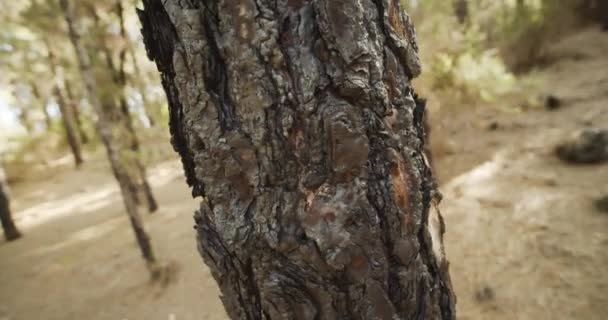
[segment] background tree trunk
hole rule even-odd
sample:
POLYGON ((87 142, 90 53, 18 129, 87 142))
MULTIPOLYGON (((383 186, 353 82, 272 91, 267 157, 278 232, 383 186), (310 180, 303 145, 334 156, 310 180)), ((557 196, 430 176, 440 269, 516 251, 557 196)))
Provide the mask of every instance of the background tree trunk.
MULTIPOLYGON (((131 194, 135 195, 135 201, 137 205, 141 204, 140 196, 144 197, 150 213, 157 211, 158 205, 147 178, 146 168, 141 157, 141 149, 139 139, 135 129, 134 122, 125 97, 127 84, 127 76, 125 70, 125 66, 128 48, 128 39, 124 25, 124 14, 121 0, 117 0, 115 8, 115 13, 119 19, 121 30, 121 35, 125 42, 118 55, 118 61, 116 64, 112 55, 112 51, 103 37, 100 46, 105 59, 105 67, 111 76, 111 80, 114 84, 117 90, 116 97, 111 97, 103 102, 107 109, 116 110, 114 123, 120 123, 123 130, 120 137, 125 143, 131 151, 130 160, 132 163, 129 173, 131 194)), ((93 5, 88 8, 92 13, 99 29, 99 17, 93 5)))
POLYGON ((64 129, 65 129, 67 141, 70 147, 72 153, 74 157, 76 167, 79 167, 83 162, 80 141, 77 135, 74 121, 75 117, 69 105, 59 87, 57 85, 54 89, 54 94, 57 99, 64 129))
POLYGON ((135 52, 127 33, 126 28, 126 22, 124 16, 124 10, 122 0, 117 0, 115 8, 119 19, 121 36, 124 40, 126 45, 125 49, 131 60, 133 65, 134 77, 133 81, 142 98, 143 111, 151 127, 155 127, 156 121, 154 114, 150 109, 151 108, 149 99, 145 89, 145 85, 142 79, 143 75, 139 67, 135 52))
POLYGON ((21 234, 18 230, 12 218, 10 206, 10 198, 8 185, 6 181, 6 176, 4 170, 0 165, 0 220, 4 232, 5 240, 10 241, 20 238, 21 234))
POLYGON ((67 97, 71 111, 74 116, 75 123, 79 134, 80 140, 82 144, 86 144, 90 141, 88 135, 84 129, 82 119, 82 115, 78 104, 78 100, 75 95, 72 88, 72 84, 66 79, 64 82, 65 89, 67 97))
POLYGON ((68 29, 69 37, 75 51, 82 79, 90 102, 98 118, 96 125, 99 136, 106 149, 113 173, 120 186, 123 201, 142 255, 153 278, 158 277, 161 269, 154 254, 149 237, 146 232, 136 204, 136 196, 132 191, 133 179, 130 174, 133 164, 131 151, 123 142, 122 138, 125 132, 124 123, 120 117, 121 111, 114 108, 105 108, 101 101, 91 69, 91 63, 84 47, 81 43, 74 25, 74 18, 71 6, 68 0, 59 0, 68 29))
POLYGON ((320 0, 308 1, 268 0, 214 1, 144 0, 144 10, 139 13, 148 54, 157 64, 169 102, 172 142, 182 159, 188 183, 203 200, 195 217, 200 252, 222 290, 224 306, 232 319, 455 319, 454 298, 442 245, 443 223, 436 206, 440 198, 424 154, 423 109, 414 102, 410 80, 420 72, 414 29, 398 0, 320 0))
POLYGON ((48 55, 48 60, 51 71, 53 75, 53 80, 55 83, 53 91, 58 104, 63 124, 66 134, 66 138, 74 158, 76 167, 79 167, 83 162, 80 140, 76 132, 75 116, 74 116, 73 112, 61 90, 58 77, 58 68, 54 53, 51 49, 50 45, 46 43, 48 55))
POLYGON ((45 122, 46 130, 50 130, 52 126, 52 120, 47 108, 46 99, 47 98, 43 97, 41 93, 37 83, 34 81, 30 81, 30 85, 32 89, 33 96, 35 97, 37 103, 40 103, 41 109, 43 113, 45 122))
POLYGON ((466 0, 454 0, 454 11, 459 23, 464 24, 468 19, 469 14, 469 10, 468 1, 466 0))

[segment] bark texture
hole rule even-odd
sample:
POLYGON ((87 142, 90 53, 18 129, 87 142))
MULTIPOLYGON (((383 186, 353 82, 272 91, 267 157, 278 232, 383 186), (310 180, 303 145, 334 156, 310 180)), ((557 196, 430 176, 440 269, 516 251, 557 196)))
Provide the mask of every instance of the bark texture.
POLYGON ((4 171, 2 167, 0 167, 0 220, 4 232, 4 236, 7 241, 12 241, 17 239, 21 237, 21 234, 17 228, 12 218, 10 206, 10 198, 8 186, 6 181, 6 177, 4 171))
POLYGON ((199 250, 222 290, 224 306, 232 319, 455 319, 454 298, 442 245, 443 223, 436 206, 440 199, 424 152, 423 105, 414 102, 410 80, 420 73, 414 27, 397 0, 242 0, 236 1, 144 0, 144 8, 139 13, 148 54, 157 64, 169 102, 172 143, 181 156, 193 195, 204 199, 195 215, 199 250))
POLYGON ((158 275, 160 268, 157 262, 148 236, 143 226, 143 222, 137 207, 137 197, 133 192, 134 181, 130 174, 138 167, 134 161, 129 139, 124 139, 124 133, 128 131, 123 120, 122 111, 102 103, 100 96, 100 91, 96 84, 91 68, 90 60, 75 28, 73 10, 68 0, 59 0, 68 29, 69 37, 75 51, 81 76, 90 102, 98 118, 96 125, 97 132, 106 150, 113 174, 119 184, 123 201, 142 255, 153 277, 158 275))

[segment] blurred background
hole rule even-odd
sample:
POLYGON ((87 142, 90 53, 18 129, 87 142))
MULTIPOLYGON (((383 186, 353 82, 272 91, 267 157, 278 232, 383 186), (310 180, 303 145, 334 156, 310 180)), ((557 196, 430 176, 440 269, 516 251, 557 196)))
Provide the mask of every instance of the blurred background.
MULTIPOLYGON (((0 320, 35 319, 226 319, 215 283, 199 256, 194 239, 192 213, 199 203, 191 199, 177 154, 171 149, 166 100, 157 71, 145 54, 136 13, 137 0, 78 0, 69 8, 54 0, 0 1, 0 209, 6 242, 0 242, 0 320), (155 258, 143 264, 114 175, 116 169, 107 159, 116 151, 128 165, 126 170, 139 209, 135 213, 148 234, 155 258), (88 88, 81 75, 90 74, 96 87, 88 88), (90 101, 91 89, 97 93, 100 101, 90 101), (80 48, 89 61, 84 61, 75 52, 80 48), (109 132, 104 140, 99 132, 109 132)), ((403 0, 404 6, 416 25, 424 73, 414 82, 417 92, 427 100, 432 165, 444 196, 441 208, 447 225, 446 244, 460 319, 605 319, 608 312, 608 233, 608 0, 403 0)))

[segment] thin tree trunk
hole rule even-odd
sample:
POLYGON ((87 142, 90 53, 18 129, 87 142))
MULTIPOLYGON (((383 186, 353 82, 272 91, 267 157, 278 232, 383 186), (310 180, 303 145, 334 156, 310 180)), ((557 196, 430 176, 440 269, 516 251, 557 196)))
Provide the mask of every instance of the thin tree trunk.
POLYGON ((54 88, 54 93, 58 103, 63 125, 66 133, 66 138, 71 150, 74 157, 76 167, 79 167, 83 162, 80 141, 76 133, 75 123, 74 118, 75 118, 70 107, 62 93, 58 85, 54 88))
POLYGON ((454 0, 454 11, 459 23, 464 24, 468 19, 469 13, 469 9, 468 0, 454 0))
MULTIPOLYGON (((139 187, 142 191, 146 200, 148 207, 148 213, 156 212, 158 208, 158 204, 155 198, 151 187, 148 181, 146 169, 141 157, 141 152, 140 143, 134 127, 134 125, 125 97, 125 93, 127 82, 127 76, 124 68, 125 64, 126 56, 131 50, 130 54, 132 55, 134 66, 137 67, 135 57, 130 46, 128 37, 125 26, 124 11, 122 4, 122 0, 117 0, 116 5, 116 13, 119 19, 121 30, 121 35, 125 42, 125 46, 120 54, 121 62, 117 71, 111 64, 108 67, 115 73, 115 78, 123 93, 120 102, 122 110, 127 120, 127 127, 130 133, 131 143, 131 149, 137 156, 135 160, 139 179, 139 187)), ((144 99, 144 110, 151 125, 154 121, 153 118, 148 114, 148 110, 144 99)), ((109 49, 103 44, 107 54, 109 54, 109 49)), ((145 100, 145 93, 142 89, 141 93, 145 100)))
POLYGON ((141 95, 142 99, 143 110, 146 117, 151 127, 155 127, 155 119, 153 115, 150 110, 150 103, 142 79, 144 75, 142 74, 138 64, 137 59, 129 38, 127 34, 124 16, 124 10, 122 0, 116 0, 116 11, 118 16, 121 29, 121 35, 125 42, 125 48, 132 62, 136 78, 134 81, 136 85, 137 89, 141 95))
MULTIPOLYGON (((134 126, 134 122, 125 97, 127 82, 126 72, 124 68, 127 56, 127 45, 121 48, 119 55, 119 62, 115 63, 112 56, 112 51, 105 41, 103 36, 99 44, 101 49, 100 51, 106 63, 106 68, 111 76, 110 78, 119 90, 117 96, 103 103, 113 110, 118 110, 116 117, 115 122, 121 122, 125 130, 122 135, 121 138, 131 151, 130 159, 133 165, 130 167, 128 185, 131 192, 135 197, 134 201, 137 205, 141 204, 140 195, 144 197, 148 206, 148 212, 152 213, 158 210, 158 206, 147 178, 145 167, 141 159, 141 152, 139 140, 134 126)), ((115 13, 118 17, 120 22, 122 37, 126 40, 127 36, 124 27, 124 14, 121 0, 116 0, 115 13)), ((100 19, 94 6, 90 4, 87 7, 93 17, 97 28, 100 29, 100 19)))
POLYGON ((4 233, 5 239, 8 241, 12 241, 21 237, 22 236, 15 224, 12 218, 10 206, 10 202, 9 189, 6 181, 6 177, 4 171, 2 167, 0 167, 0 220, 4 233))
MULTIPOLYGON (((141 158, 141 150, 139 140, 135 132, 132 119, 128 116, 127 127, 131 137, 132 137, 130 147, 133 152, 137 155, 134 160, 137 167, 137 173, 138 179, 137 192, 141 191, 146 200, 146 204, 148 205, 148 213, 155 213, 158 209, 158 204, 154 196, 151 186, 148 181, 146 168, 141 158)), ((121 109, 124 114, 129 115, 129 113, 126 101, 123 96, 121 100, 121 109)))
POLYGON ((112 122, 108 119, 116 113, 116 110, 108 110, 104 108, 101 102, 97 87, 92 73, 90 61, 85 49, 82 45, 74 26, 74 20, 72 8, 68 0, 60 0, 60 3, 68 29, 70 39, 75 51, 80 71, 88 97, 98 118, 96 126, 100 138, 106 149, 113 173, 120 186, 123 201, 143 257, 153 277, 157 277, 159 272, 159 267, 151 246, 150 240, 144 228, 135 200, 135 196, 131 191, 129 187, 131 180, 129 174, 127 161, 128 163, 131 157, 124 156, 125 150, 131 152, 121 142, 120 137, 116 135, 113 131, 119 131, 124 132, 124 128, 114 127, 119 130, 113 130, 112 122))
POLYGON ((424 155, 423 108, 415 104, 410 80, 420 73, 414 29, 398 0, 316 0, 310 1, 266 0, 216 1, 144 0, 144 10, 139 13, 148 54, 157 64, 169 102, 172 142, 182 159, 188 183, 203 201, 195 217, 200 252, 222 290, 224 307, 232 319, 455 319, 454 299, 442 243, 444 228, 437 204, 441 198, 424 155))
MULTIPOLYGON (((151 127, 156 127, 156 120, 154 115, 155 113, 150 110, 152 104, 149 99, 146 90, 145 85, 142 80, 137 80, 137 88, 142 98, 142 103, 145 114, 148 121, 151 127)), ((132 61, 136 77, 145 77, 138 65, 137 59, 133 49, 129 47, 128 51, 132 61)))
POLYGON ((21 106, 19 110, 19 116, 18 114, 19 121, 23 127, 26 131, 27 134, 30 135, 33 133, 34 127, 29 113, 27 109, 27 106, 21 106))
POLYGON ((76 167, 79 167, 83 162, 80 141, 76 133, 74 115, 60 88, 57 76, 58 76, 57 67, 54 54, 51 49, 50 45, 47 43, 48 56, 50 68, 54 78, 55 85, 53 90, 58 104, 63 124, 66 134, 66 138, 74 158, 76 167))
POLYGON ((64 80, 64 84, 70 108, 74 116, 75 121, 79 134, 81 143, 86 144, 89 142, 89 138, 84 128, 82 121, 82 115, 78 106, 78 103, 72 89, 72 84, 68 80, 64 80))
POLYGON ((32 92, 37 101, 40 103, 42 112, 43 112, 45 123, 47 130, 51 128, 52 126, 52 120, 48 111, 45 99, 42 96, 39 89, 37 83, 36 85, 35 81, 31 81, 30 83, 31 89, 32 87, 32 92))

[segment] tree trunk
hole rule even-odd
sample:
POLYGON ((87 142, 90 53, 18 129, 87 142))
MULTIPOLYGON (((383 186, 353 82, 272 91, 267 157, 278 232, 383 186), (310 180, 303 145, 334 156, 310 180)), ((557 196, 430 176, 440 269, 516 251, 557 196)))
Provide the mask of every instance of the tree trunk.
POLYGON ((144 75, 141 73, 134 50, 127 34, 124 16, 124 10, 122 0, 117 0, 116 7, 116 12, 119 18, 120 25, 121 35, 124 40, 126 45, 125 48, 132 62, 135 76, 134 82, 142 98, 143 111, 151 127, 154 127, 156 121, 154 116, 150 109, 150 105, 143 80, 142 79, 144 75))
POLYGON ((80 140, 83 144, 87 144, 89 141, 89 137, 84 128, 82 121, 82 115, 78 106, 78 102, 76 97, 73 92, 72 88, 72 84, 66 79, 64 83, 65 88, 69 105, 73 115, 74 115, 75 123, 79 133, 80 140))
POLYGON ((76 167, 79 167, 83 162, 80 141, 76 133, 75 122, 75 117, 63 94, 59 85, 58 73, 57 69, 58 69, 54 54, 49 44, 46 42, 48 55, 49 65, 54 79, 55 85, 53 91, 58 104, 63 124, 66 134, 67 141, 69 145, 74 158, 76 167))
POLYGON ((43 113, 45 122, 45 125, 48 131, 52 126, 52 120, 47 108, 46 100, 42 95, 40 92, 39 88, 35 81, 31 81, 30 83, 31 89, 32 87, 32 92, 38 103, 40 103, 41 109, 43 113))
MULTIPOLYGON (((122 0, 117 0, 115 8, 115 13, 119 18, 121 29, 121 35, 125 41, 125 45, 121 49, 119 53, 119 62, 115 63, 112 56, 112 51, 105 41, 105 36, 100 42, 101 52, 105 56, 106 68, 111 75, 111 79, 118 89, 117 98, 113 97, 104 103, 113 110, 119 110, 115 122, 121 122, 125 129, 120 137, 128 146, 131 152, 131 156, 132 167, 129 173, 131 193, 135 195, 135 201, 138 205, 141 203, 140 196, 144 197, 148 206, 148 212, 152 213, 158 210, 158 206, 147 178, 145 166, 141 158, 141 151, 139 139, 134 126, 134 122, 125 97, 126 92, 127 80, 125 69, 128 47, 128 39, 124 23, 124 11, 122 7, 122 0)), ((95 19, 97 25, 99 22, 99 17, 93 6, 89 8, 95 19)))
POLYGON ((468 19, 469 14, 469 10, 468 1, 466 0, 454 0, 454 11, 459 23, 464 24, 468 19))
POLYGON ((131 58, 133 64, 135 76, 138 78, 137 83, 137 88, 142 98, 142 103, 145 114, 150 126, 155 128, 156 124, 156 120, 155 116, 156 112, 152 112, 151 107, 152 109, 151 103, 146 92, 145 83, 141 80, 138 79, 145 76, 144 75, 138 65, 137 59, 135 53, 133 49, 129 47, 129 54, 131 58))
POLYGON ((18 230, 12 218, 10 207, 10 201, 8 185, 6 181, 6 177, 4 171, 2 167, 0 167, 0 220, 4 232, 5 240, 10 241, 20 238, 21 234, 18 230))
POLYGON ((455 319, 454 298, 442 245, 443 223, 437 207, 440 197, 424 154, 423 109, 413 99, 410 80, 420 72, 413 25, 396 0, 301 0, 186 1, 172 0, 144 0, 144 10, 139 13, 148 54, 157 64, 169 102, 172 143, 181 156, 193 195, 203 197, 200 209, 195 215, 199 249, 221 289, 224 306, 232 319, 455 319))
POLYGON ((146 203, 148 206, 148 213, 155 213, 158 209, 158 204, 155 198, 151 187, 148 181, 147 176, 146 168, 141 158, 141 152, 140 143, 135 131, 132 119, 129 112, 126 100, 125 101, 124 96, 121 100, 121 109, 127 120, 127 126, 129 133, 130 141, 130 148, 136 156, 134 160, 137 167, 136 177, 137 177, 136 191, 139 197, 140 191, 146 199, 146 203))
POLYGON ((32 122, 29 111, 27 110, 28 106, 20 106, 19 110, 19 114, 18 116, 20 124, 22 125, 28 135, 32 135, 34 131, 34 125, 32 122))
POLYGON ((128 170, 133 166, 131 151, 121 138, 125 132, 124 121, 112 121, 120 117, 120 110, 105 108, 101 102, 99 93, 93 75, 89 58, 84 47, 81 43, 79 36, 75 30, 73 12, 69 0, 59 0, 68 29, 69 37, 75 51, 82 79, 90 102, 97 115, 96 129, 100 138, 106 149, 113 173, 120 186, 123 201, 143 257, 153 277, 158 276, 159 267, 151 246, 150 240, 143 226, 142 220, 135 202, 135 196, 131 190, 130 186, 133 182, 128 170))
POLYGON ((55 86, 54 93, 58 103, 63 125, 66 133, 66 138, 71 150, 74 157, 76 167, 79 167, 83 162, 80 141, 76 133, 75 123, 74 119, 75 119, 74 115, 71 109, 59 87, 60 86, 55 86))

